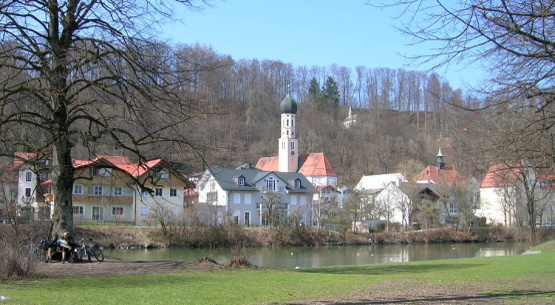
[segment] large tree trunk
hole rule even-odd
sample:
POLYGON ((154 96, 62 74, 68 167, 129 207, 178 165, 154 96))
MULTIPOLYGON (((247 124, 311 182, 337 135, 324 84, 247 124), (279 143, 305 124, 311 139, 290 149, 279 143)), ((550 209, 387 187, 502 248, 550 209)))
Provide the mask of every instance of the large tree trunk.
POLYGON ((74 231, 73 224, 72 193, 74 178, 74 169, 72 164, 71 151, 71 144, 68 139, 63 138, 56 141, 53 152, 52 191, 54 195, 53 222, 53 231, 59 233, 68 232, 72 237, 74 231))

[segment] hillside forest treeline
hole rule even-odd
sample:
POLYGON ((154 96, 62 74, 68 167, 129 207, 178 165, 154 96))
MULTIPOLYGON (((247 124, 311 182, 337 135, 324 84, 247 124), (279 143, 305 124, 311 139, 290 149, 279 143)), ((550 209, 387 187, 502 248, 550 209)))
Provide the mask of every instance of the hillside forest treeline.
MULTIPOLYGON (((297 124, 300 152, 325 152, 338 175, 340 184, 353 186, 364 174, 400 172, 411 178, 428 164, 432 164, 440 146, 448 166, 453 166, 463 174, 481 177, 488 160, 475 160, 481 144, 472 142, 474 126, 480 121, 478 113, 463 110, 476 107, 476 99, 465 95, 460 89, 455 90, 436 74, 401 69, 358 67, 354 69, 333 65, 329 67, 316 67, 296 66, 278 61, 252 59, 234 60, 229 56, 217 54, 209 47, 196 46, 181 46, 174 51, 175 60, 189 67, 190 74, 184 77, 189 81, 183 90, 201 103, 211 103, 210 107, 217 105, 218 112, 197 119, 194 134, 206 145, 203 153, 209 166, 236 167, 244 163, 255 163, 261 157, 277 155, 280 122, 279 103, 288 93, 298 102, 297 124), (350 106, 359 123, 355 128, 346 129, 341 126, 347 116, 350 106)), ((202 169, 201 162, 177 155, 170 155, 168 159, 182 162, 192 174, 202 169)))
MULTIPOLYGON (((200 143, 196 148, 201 154, 172 150, 170 145, 153 142, 144 156, 165 158, 180 165, 186 174, 196 174, 207 167, 236 167, 245 163, 256 163, 259 157, 276 156, 280 123, 279 102, 289 93, 298 104, 297 129, 301 153, 324 151, 339 177, 339 184, 353 186, 363 175, 400 172, 411 178, 428 164, 433 164, 439 148, 444 152, 446 164, 466 175, 480 179, 488 162, 480 154, 481 142, 488 140, 479 130, 484 128, 481 113, 464 110, 477 107, 477 99, 452 88, 447 80, 440 78, 438 74, 400 69, 365 67, 359 66, 354 69, 333 65, 329 67, 314 67, 298 66, 273 60, 246 59, 236 60, 227 55, 218 54, 209 47, 198 45, 169 46, 157 44, 157 48, 143 54, 151 59, 152 69, 177 71, 172 74, 183 99, 191 101, 202 114, 189 121, 182 135, 191 139, 191 143, 200 143), (348 115, 350 106, 359 124, 354 128, 344 129, 341 124, 348 115)), ((74 147, 74 158, 89 158, 93 155, 123 153, 107 139, 96 139, 95 143, 74 147)), ((156 129, 157 115, 147 115, 142 122, 156 129)), ((115 101, 109 107, 114 110, 126 109, 115 101)), ((92 67, 88 73, 103 74, 92 67)), ((28 132, 24 136, 31 137, 34 133, 28 132)), ((114 122, 115 126, 126 122, 114 122)))

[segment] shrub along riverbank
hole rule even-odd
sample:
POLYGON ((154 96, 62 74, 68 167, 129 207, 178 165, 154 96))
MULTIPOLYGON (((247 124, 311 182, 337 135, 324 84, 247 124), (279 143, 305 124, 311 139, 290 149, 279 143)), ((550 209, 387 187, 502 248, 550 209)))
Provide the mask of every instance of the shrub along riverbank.
MULTIPOLYGON (((164 235, 160 229, 152 227, 85 226, 77 226, 75 230, 76 237, 92 237, 96 244, 109 248, 142 248, 179 247, 202 247, 206 248, 223 247, 313 246, 332 245, 359 245, 375 243, 382 244, 440 243, 445 242, 455 243, 464 242, 525 242, 529 236, 529 231, 524 228, 509 229, 502 227, 474 228, 470 230, 455 230, 451 228, 442 228, 427 230, 396 232, 386 232, 367 234, 354 234, 350 232, 343 234, 334 231, 320 230, 309 228, 292 228, 285 232, 268 228, 214 227, 181 228, 169 235, 164 235)), ((555 239, 555 229, 539 229, 540 238, 538 240, 545 240, 555 239)))
MULTIPOLYGON (((555 299, 555 242, 549 242, 528 252, 536 254, 499 257, 490 257, 373 265, 318 268, 293 271, 282 271, 262 269, 223 269, 216 271, 174 272, 170 274, 154 274, 130 276, 117 276, 117 269, 110 277, 76 277, 62 273, 58 277, 12 281, 0 280, 0 294, 10 298, 10 304, 117 304, 125 303, 134 304, 355 304, 377 303, 384 304, 408 303, 429 304, 507 304, 552 304, 555 299)), ((65 266, 59 265, 61 271, 65 266)))

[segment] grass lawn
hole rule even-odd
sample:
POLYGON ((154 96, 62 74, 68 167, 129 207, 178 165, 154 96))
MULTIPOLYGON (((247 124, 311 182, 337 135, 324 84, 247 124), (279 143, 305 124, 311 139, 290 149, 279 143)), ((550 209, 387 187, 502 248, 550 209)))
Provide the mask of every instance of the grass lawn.
POLYGON ((442 260, 419 262, 319 268, 291 271, 263 270, 233 270, 207 271, 170 275, 156 275, 36 279, 0 281, 0 295, 12 298, 4 304, 193 304, 276 304, 344 295, 361 291, 371 285, 388 284, 386 289, 403 289, 410 285, 421 283, 440 289, 444 287, 465 289, 478 286, 485 288, 485 296, 498 296, 511 304, 555 304, 555 242, 550 242, 532 250, 542 251, 538 254, 498 257, 442 260))

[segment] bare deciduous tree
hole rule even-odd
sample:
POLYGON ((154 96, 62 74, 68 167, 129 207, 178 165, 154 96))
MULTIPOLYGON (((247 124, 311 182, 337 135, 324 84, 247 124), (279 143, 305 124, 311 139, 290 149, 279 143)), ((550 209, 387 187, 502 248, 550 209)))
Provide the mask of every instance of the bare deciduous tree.
MULTIPOLYGON (((553 170, 555 162, 555 147, 552 140, 555 134, 554 104, 555 98, 555 30, 555 0, 517 0, 513 1, 493 0, 476 0, 457 2, 437 0, 396 1, 395 6, 402 6, 406 22, 399 27, 402 32, 414 38, 417 43, 432 43, 434 49, 428 54, 418 54, 412 58, 418 62, 432 63, 437 67, 457 63, 480 62, 490 74, 488 82, 484 81, 478 91, 483 98, 481 105, 477 105, 474 110, 487 108, 494 114, 511 115, 526 119, 516 120, 512 128, 499 129, 497 136, 486 149, 492 153, 504 155, 497 162, 516 160, 530 160, 538 168, 553 170)), ((534 240, 535 212, 533 195, 526 205, 529 216, 528 220, 532 234, 531 239, 534 240)))
POLYGON ((115 147, 136 155, 141 161, 170 148, 175 151, 191 148, 195 145, 182 135, 187 134, 187 123, 199 113, 198 107, 184 89, 187 84, 175 81, 176 66, 167 47, 152 40, 153 26, 166 18, 172 18, 174 4, 194 7, 193 0, 87 1, 82 0, 56 1, 29 0, 1 2, 0 9, 1 44, 0 49, 0 133, 2 139, 0 153, 8 156, 13 155, 14 147, 22 147, 52 158, 52 190, 54 194, 54 230, 73 232, 72 201, 72 187, 74 180, 74 169, 72 165, 72 151, 80 145, 92 155, 108 147, 115 147))

